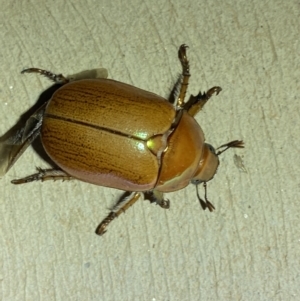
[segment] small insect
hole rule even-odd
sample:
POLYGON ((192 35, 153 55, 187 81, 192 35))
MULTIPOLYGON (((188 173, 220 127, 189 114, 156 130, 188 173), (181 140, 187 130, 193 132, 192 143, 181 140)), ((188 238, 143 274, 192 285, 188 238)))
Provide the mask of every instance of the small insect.
POLYGON ((213 94, 219 94, 221 88, 217 86, 195 96, 191 95, 185 103, 185 96, 190 75, 188 58, 186 52, 187 46, 183 44, 179 48, 178 55, 182 68, 182 74, 173 91, 179 92, 173 103, 157 95, 130 85, 106 78, 107 72, 94 73, 91 77, 89 73, 66 77, 61 74, 54 74, 48 71, 36 68, 25 69, 21 73, 38 73, 47 77, 60 86, 55 92, 27 121, 25 125, 7 139, 0 141, 0 173, 5 174, 34 140, 39 136, 46 152, 57 167, 52 169, 38 169, 37 173, 23 178, 13 180, 12 184, 21 184, 39 180, 60 179, 66 180, 75 179, 98 185, 110 187, 130 192, 129 196, 125 197, 118 202, 113 209, 97 228, 96 233, 100 235, 104 234, 109 223, 132 205, 143 195, 152 202, 155 202, 163 208, 169 208, 171 202, 164 198, 164 193, 179 190, 191 183, 195 185, 198 199, 203 209, 212 211, 216 208, 207 199, 207 182, 213 178, 219 165, 219 155, 230 148, 244 148, 244 143, 238 139, 222 145, 216 150, 210 145, 204 142, 204 133, 194 117, 203 107, 213 94), (198 187, 202 183, 205 189, 204 200, 199 196, 198 187))
POLYGON ((234 163, 239 170, 245 173, 247 173, 247 170, 243 162, 243 161, 242 157, 236 154, 235 153, 233 157, 234 163))

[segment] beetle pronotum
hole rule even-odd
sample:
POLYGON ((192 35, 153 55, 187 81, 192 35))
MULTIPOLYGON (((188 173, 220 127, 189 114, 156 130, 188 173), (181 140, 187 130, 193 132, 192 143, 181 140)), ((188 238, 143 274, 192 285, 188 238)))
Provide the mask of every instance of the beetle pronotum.
POLYGON ((44 149, 58 168, 50 169, 38 169, 38 173, 19 179, 12 180, 12 184, 21 184, 39 180, 58 179, 77 179, 94 184, 111 187, 131 192, 129 196, 121 200, 97 228, 96 233, 102 236, 106 231, 107 225, 145 194, 163 208, 169 208, 169 201, 163 197, 163 193, 179 190, 191 183, 197 186, 202 182, 205 190, 204 200, 200 197, 197 189, 197 196, 203 209, 214 210, 214 206, 207 199, 206 183, 214 177, 219 164, 218 156, 229 148, 243 148, 243 141, 235 140, 220 146, 218 153, 211 145, 204 143, 204 133, 194 118, 213 94, 219 94, 221 87, 213 87, 203 94, 193 95, 185 103, 185 96, 190 75, 189 64, 186 53, 187 45, 180 45, 178 55, 182 68, 179 93, 174 104, 157 95, 117 81, 106 79, 106 71, 96 75, 94 79, 83 79, 87 74, 66 77, 36 68, 25 69, 22 73, 38 73, 47 77, 62 86, 27 120, 25 125, 12 136, 0 142, 0 171, 5 174, 37 136, 40 136, 44 149))

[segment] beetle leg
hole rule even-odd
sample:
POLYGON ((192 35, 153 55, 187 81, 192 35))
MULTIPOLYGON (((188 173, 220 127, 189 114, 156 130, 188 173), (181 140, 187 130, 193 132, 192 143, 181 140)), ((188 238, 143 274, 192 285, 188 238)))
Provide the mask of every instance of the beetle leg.
POLYGON ((178 57, 181 63, 182 68, 182 72, 181 76, 182 78, 181 85, 179 93, 179 95, 176 102, 176 106, 181 108, 184 107, 184 101, 188 85, 190 75, 189 68, 189 62, 187 58, 186 51, 186 50, 188 47, 187 45, 183 44, 182 44, 179 49, 178 52, 178 57))
POLYGON ((193 95, 191 95, 189 100, 188 101, 184 106, 184 109, 190 114, 188 115, 194 116, 203 108, 206 103, 212 96, 214 94, 218 95, 221 91, 222 90, 221 87, 215 86, 207 91, 207 92, 202 94, 200 91, 199 94, 195 96, 193 95))
POLYGON ((164 199, 163 197, 163 193, 159 191, 155 190, 153 190, 152 193, 153 200, 162 208, 165 209, 169 209, 170 207, 170 201, 168 199, 164 199))
POLYGON ((58 169, 45 169, 37 168, 38 173, 33 174, 23 178, 17 179, 12 180, 11 183, 16 184, 22 184, 41 180, 42 182, 48 180, 70 180, 74 178, 72 177, 63 171, 58 169))
POLYGON ((141 194, 140 192, 132 192, 129 196, 124 198, 119 202, 114 207, 109 214, 100 224, 95 231, 97 235, 102 235, 107 231, 106 229, 109 223, 117 217, 122 213, 123 213, 131 206, 140 198, 141 194))
POLYGON ((157 190, 151 190, 153 191, 148 191, 144 192, 144 199, 150 201, 150 203, 155 203, 161 207, 161 208, 165 209, 169 209, 170 207, 170 202, 168 199, 164 199, 163 197, 163 193, 157 190))
POLYGON ((65 84, 69 82, 70 80, 62 75, 63 74, 55 74, 49 71, 37 68, 29 68, 21 71, 22 74, 27 73, 38 73, 48 78, 53 81, 57 84, 65 84))

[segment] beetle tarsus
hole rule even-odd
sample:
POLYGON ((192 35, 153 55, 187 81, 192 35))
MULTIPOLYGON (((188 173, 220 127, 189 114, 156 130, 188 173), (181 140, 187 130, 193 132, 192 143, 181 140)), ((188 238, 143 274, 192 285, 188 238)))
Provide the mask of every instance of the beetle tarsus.
POLYGON ((123 213, 131 206, 140 198, 141 194, 140 192, 132 192, 129 196, 122 199, 115 206, 109 214, 100 224, 97 228, 95 232, 97 234, 101 236, 102 235, 107 231, 106 229, 109 223, 117 217, 122 213, 123 213))
POLYGON ((214 86, 216 87, 213 87, 210 89, 205 93, 204 94, 207 99, 207 100, 211 98, 213 95, 214 94, 218 95, 222 90, 222 88, 218 86, 214 86))
POLYGON ((178 53, 178 57, 181 63, 182 67, 182 75, 190 75, 189 72, 189 62, 186 53, 186 49, 189 47, 185 44, 182 44, 179 48, 178 53))
POLYGON ((170 207, 170 201, 167 199, 163 199, 161 203, 158 203, 159 206, 164 209, 169 209, 170 207))
POLYGON ((163 197, 163 193, 157 190, 150 191, 151 195, 150 199, 149 199, 151 203, 154 202, 162 208, 165 209, 169 209, 170 207, 170 201, 168 199, 164 199, 163 197))
POLYGON ((38 68, 28 68, 21 71, 22 74, 27 73, 38 73, 44 76, 53 81, 57 84, 65 84, 69 82, 70 80, 61 74, 55 74, 49 71, 38 68))
POLYGON ((178 57, 180 61, 182 67, 182 71, 181 78, 182 76, 180 91, 179 90, 179 95, 176 102, 176 106, 182 108, 184 107, 184 101, 188 85, 189 79, 190 75, 191 76, 189 68, 189 62, 187 57, 186 50, 188 47, 187 45, 183 44, 182 44, 179 49, 178 52, 178 57))
POLYGON ((110 212, 108 216, 103 220, 97 228, 95 232, 96 234, 101 236, 107 232, 106 227, 107 229, 108 224, 117 217, 117 214, 114 212, 110 212))
POLYGON ((23 184, 35 181, 43 181, 41 182, 48 180, 70 180, 73 178, 72 177, 63 171, 58 169, 47 169, 37 168, 37 173, 28 176, 23 178, 17 179, 12 180, 11 183, 14 184, 23 184))
POLYGON ((218 95, 222 90, 222 88, 218 86, 215 86, 208 90, 207 92, 203 93, 200 91, 197 96, 191 95, 190 98, 186 104, 185 102, 184 109, 188 111, 188 112, 191 116, 195 116, 204 106, 206 103, 213 95, 214 94, 218 95))

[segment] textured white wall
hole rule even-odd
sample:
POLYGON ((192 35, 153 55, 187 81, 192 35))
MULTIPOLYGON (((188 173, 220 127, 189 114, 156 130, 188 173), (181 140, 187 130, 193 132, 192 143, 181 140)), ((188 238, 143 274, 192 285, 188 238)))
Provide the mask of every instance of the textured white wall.
POLYGON ((167 195, 171 202, 171 209, 167 211, 141 201, 112 223, 104 237, 95 236, 94 230, 120 195, 120 191, 95 186, 75 181, 67 183, 51 182, 14 186, 9 182, 14 178, 32 173, 36 166, 47 167, 31 147, 0 182, 0 299, 5 301, 28 300, 261 300, 299 300, 300 183, 298 174, 299 162, 299 124, 300 64, 299 49, 300 8, 298 1, 203 1, 145 1, 139 0, 119 1, 0 1, 0 59, 1 63, 0 100, 0 133, 5 133, 51 83, 42 77, 19 74, 23 68, 34 66, 68 74, 102 66, 109 70, 109 77, 167 96, 180 70, 177 54, 178 45, 188 43, 192 75, 188 93, 197 93, 219 84, 223 89, 222 93, 211 100, 197 118, 205 132, 207 141, 216 146, 234 139, 243 139, 246 144, 245 150, 230 150, 222 156, 220 169, 213 181, 208 184, 209 198, 217 209, 214 213, 202 212, 193 187, 167 195), (242 157, 248 173, 243 172, 234 165, 234 153, 242 157))

